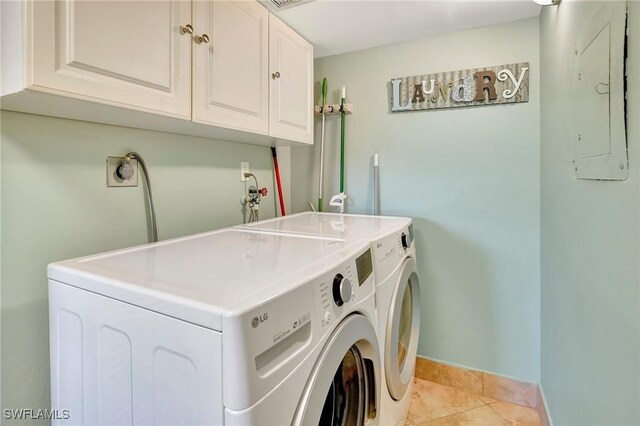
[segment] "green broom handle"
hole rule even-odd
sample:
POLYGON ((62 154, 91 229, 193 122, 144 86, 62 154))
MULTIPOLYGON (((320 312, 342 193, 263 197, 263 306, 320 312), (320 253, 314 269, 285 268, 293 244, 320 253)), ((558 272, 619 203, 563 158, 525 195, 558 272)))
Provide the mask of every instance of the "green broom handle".
POLYGON ((340 193, 344 193, 344 178, 345 156, 345 106, 344 108, 345 102, 345 91, 343 85, 343 92, 342 90, 343 95, 341 98, 341 149, 340 162, 341 160, 340 169, 340 193))
POLYGON ((321 149, 321 154, 319 176, 319 190, 318 209, 319 213, 323 211, 323 178, 324 156, 324 141, 325 113, 324 109, 326 104, 327 86, 327 78, 323 78, 322 87, 322 126, 321 149))

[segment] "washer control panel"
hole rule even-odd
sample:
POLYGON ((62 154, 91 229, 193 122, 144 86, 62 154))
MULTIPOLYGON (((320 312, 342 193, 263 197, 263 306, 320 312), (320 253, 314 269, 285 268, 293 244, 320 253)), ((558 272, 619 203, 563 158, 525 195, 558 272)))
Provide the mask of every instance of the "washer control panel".
POLYGON ((319 322, 322 329, 332 324, 337 320, 355 303, 369 296, 373 291, 373 266, 371 248, 367 247, 360 255, 350 259, 331 272, 320 277, 317 281, 316 287, 319 322))
POLYGON ((411 254, 415 249, 415 245, 413 223, 393 233, 372 242, 375 268, 376 284, 379 284, 386 280, 402 260, 406 256, 411 254))

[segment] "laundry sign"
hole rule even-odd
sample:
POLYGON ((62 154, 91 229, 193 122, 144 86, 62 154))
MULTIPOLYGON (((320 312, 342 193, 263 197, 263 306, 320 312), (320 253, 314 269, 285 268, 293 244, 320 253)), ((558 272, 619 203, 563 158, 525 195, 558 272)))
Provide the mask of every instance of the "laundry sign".
POLYGON ((391 112, 399 112, 471 106, 527 102, 529 98, 529 62, 520 63, 489 67, 454 71, 393 79, 391 81, 391 112))

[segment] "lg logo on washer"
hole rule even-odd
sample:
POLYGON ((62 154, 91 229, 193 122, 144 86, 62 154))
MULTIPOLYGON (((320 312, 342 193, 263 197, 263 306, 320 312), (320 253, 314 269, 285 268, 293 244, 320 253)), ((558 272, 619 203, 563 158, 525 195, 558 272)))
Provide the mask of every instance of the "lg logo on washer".
POLYGON ((264 313, 264 314, 255 317, 251 320, 251 324, 252 328, 256 328, 263 322, 264 322, 268 320, 268 313, 264 313))

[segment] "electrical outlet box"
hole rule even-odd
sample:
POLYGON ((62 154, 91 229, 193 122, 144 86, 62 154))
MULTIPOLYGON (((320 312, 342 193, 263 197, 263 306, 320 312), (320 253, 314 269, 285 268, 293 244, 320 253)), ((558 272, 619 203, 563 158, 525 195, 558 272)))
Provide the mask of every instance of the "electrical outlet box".
POLYGON ((241 167, 240 165, 241 173, 241 181, 245 182, 249 179, 246 177, 245 178, 245 173, 250 173, 249 164, 249 162, 241 162, 241 167))
POLYGON ((107 187, 138 187, 138 174, 139 176, 138 161, 135 159, 131 159, 130 163, 133 167, 134 172, 131 178, 127 180, 120 178, 117 173, 117 170, 124 161, 124 157, 108 157, 106 163, 106 181, 107 187))

